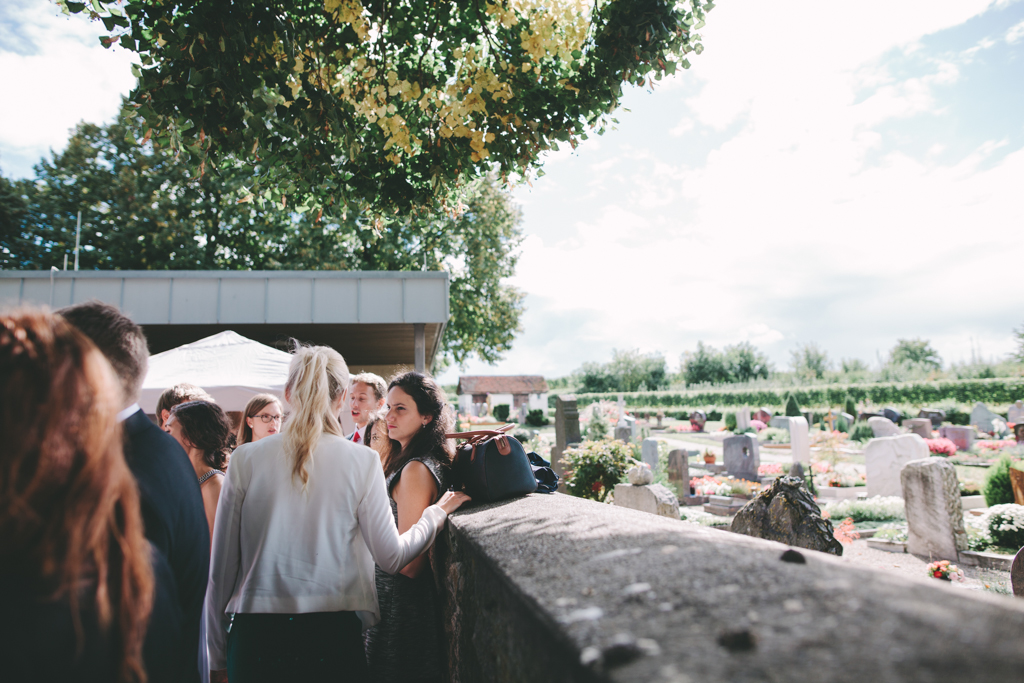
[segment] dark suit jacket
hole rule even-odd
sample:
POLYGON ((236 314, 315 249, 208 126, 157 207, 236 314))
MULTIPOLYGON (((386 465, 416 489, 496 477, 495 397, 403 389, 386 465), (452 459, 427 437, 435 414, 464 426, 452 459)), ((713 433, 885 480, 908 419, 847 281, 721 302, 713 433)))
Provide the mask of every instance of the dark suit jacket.
POLYGON ((125 420, 125 457, 138 483, 146 538, 166 557, 175 580, 182 619, 182 630, 179 651, 179 681, 199 681, 200 627, 209 572, 210 550, 210 534, 197 477, 188 457, 175 439, 157 427, 140 409, 125 420))

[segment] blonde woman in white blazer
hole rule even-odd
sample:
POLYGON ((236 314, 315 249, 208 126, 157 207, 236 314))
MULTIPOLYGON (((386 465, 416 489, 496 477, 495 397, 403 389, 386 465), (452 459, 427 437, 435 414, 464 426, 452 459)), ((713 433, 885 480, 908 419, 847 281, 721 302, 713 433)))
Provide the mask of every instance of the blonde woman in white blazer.
POLYGON ((216 681, 227 675, 232 683, 335 680, 362 681, 366 678, 362 630, 377 623, 379 612, 374 577, 374 563, 393 575, 431 546, 448 515, 469 498, 464 494, 450 492, 424 511, 418 523, 399 536, 393 518, 378 455, 369 448, 344 439, 337 418, 350 380, 343 357, 328 347, 298 347, 291 363, 284 396, 294 410, 283 432, 235 449, 219 501, 215 524, 206 611, 211 677, 216 681), (235 612, 229 634, 228 617, 235 612))

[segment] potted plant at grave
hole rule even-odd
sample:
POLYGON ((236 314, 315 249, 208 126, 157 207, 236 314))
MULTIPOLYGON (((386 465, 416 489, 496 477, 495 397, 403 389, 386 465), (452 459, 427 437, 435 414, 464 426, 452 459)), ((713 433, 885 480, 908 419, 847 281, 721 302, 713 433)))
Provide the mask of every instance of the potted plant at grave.
POLYGON ((714 452, 710 451, 710 449, 706 449, 703 454, 703 459, 706 464, 714 464, 716 461, 716 456, 714 452))

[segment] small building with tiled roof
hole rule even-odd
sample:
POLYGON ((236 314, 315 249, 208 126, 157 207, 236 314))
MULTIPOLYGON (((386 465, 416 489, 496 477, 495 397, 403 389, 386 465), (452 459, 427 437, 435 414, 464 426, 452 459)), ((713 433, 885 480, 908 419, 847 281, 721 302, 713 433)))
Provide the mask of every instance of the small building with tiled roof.
POLYGON ((498 405, 507 404, 510 408, 510 415, 516 415, 529 410, 541 409, 546 411, 548 387, 544 376, 512 375, 510 376, 460 376, 457 390, 460 412, 476 416, 485 414, 498 405))

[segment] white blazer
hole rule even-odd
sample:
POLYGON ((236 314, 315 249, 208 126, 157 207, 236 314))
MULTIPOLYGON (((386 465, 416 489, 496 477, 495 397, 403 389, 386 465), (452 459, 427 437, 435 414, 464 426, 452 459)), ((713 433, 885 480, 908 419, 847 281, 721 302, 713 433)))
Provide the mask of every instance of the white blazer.
POLYGON ((205 609, 211 670, 226 669, 226 613, 296 613, 356 611, 367 628, 380 621, 374 574, 374 563, 393 575, 429 547, 447 516, 437 504, 427 508, 416 525, 400 536, 393 518, 379 457, 375 451, 337 436, 323 436, 306 465, 309 478, 305 491, 292 473, 293 459, 284 451, 285 435, 279 434, 240 446, 232 455, 219 500, 213 534, 211 568, 205 609))

